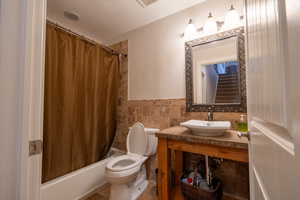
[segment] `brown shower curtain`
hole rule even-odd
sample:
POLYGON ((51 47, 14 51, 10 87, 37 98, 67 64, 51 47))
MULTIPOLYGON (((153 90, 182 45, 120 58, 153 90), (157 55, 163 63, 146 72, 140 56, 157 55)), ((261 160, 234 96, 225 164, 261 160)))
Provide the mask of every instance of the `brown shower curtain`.
POLYGON ((115 135, 116 127, 116 120, 117 100, 119 77, 119 64, 117 55, 113 55, 105 50, 99 45, 93 44, 61 29, 53 25, 48 23, 47 26, 45 73, 45 94, 44 117, 44 138, 43 167, 42 182, 46 182, 55 178, 103 159, 112 144, 115 135))

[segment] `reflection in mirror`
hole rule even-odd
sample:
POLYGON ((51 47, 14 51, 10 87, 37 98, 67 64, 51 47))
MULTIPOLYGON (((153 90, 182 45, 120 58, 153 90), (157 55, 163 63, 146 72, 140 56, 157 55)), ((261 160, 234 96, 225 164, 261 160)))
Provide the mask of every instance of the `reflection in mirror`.
POLYGON ((208 43, 195 46, 192 48, 193 64, 193 77, 194 95, 193 104, 215 104, 220 103, 225 104, 238 103, 240 102, 239 93, 239 79, 238 77, 239 67, 237 55, 238 55, 237 46, 237 36, 219 40, 208 43))
POLYGON ((231 61, 219 63, 209 64, 198 66, 195 65, 195 69, 194 78, 195 81, 194 86, 194 104, 216 104, 220 103, 223 104, 240 103, 240 96, 238 79, 238 69, 239 65, 237 61, 231 61))
POLYGON ((246 95, 245 72, 245 57, 243 29, 234 29, 222 33, 194 40, 186 43, 186 71, 187 111, 207 111, 213 108, 214 111, 229 112, 240 112, 246 110, 246 95))

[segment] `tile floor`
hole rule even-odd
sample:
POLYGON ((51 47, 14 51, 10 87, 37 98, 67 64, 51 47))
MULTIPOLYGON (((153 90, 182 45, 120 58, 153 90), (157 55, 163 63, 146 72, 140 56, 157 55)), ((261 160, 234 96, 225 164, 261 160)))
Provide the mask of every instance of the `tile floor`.
MULTIPOLYGON (((108 184, 106 184, 91 194, 81 200, 109 200, 110 189, 110 185, 108 184)), ((146 190, 143 194, 138 200, 156 200, 158 199, 156 193, 156 186, 154 181, 149 181, 149 184, 146 190)))
MULTIPOLYGON (((91 194, 81 199, 82 200, 109 200, 110 190, 110 186, 109 184, 105 184, 105 185, 101 187, 97 190, 91 194)), ((158 198, 156 194, 156 183, 153 181, 149 181, 149 184, 146 190, 143 194, 138 200, 158 200, 158 198)), ((243 198, 241 198, 236 197, 229 195, 229 196, 224 194, 222 200, 247 200, 243 198)))

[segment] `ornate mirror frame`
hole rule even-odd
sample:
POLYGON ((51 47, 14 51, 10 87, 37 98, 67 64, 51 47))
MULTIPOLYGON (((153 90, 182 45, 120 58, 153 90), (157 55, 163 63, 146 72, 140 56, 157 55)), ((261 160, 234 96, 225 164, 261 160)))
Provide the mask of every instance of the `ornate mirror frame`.
POLYGON ((210 111, 219 112, 240 112, 247 113, 246 90, 246 74, 245 51, 245 47, 244 30, 243 26, 238 28, 227 31, 204 37, 191 41, 185 43, 185 63, 186 67, 185 71, 186 75, 186 112, 206 112, 210 111), (220 104, 222 103, 214 104, 194 104, 193 101, 194 97, 193 86, 193 65, 192 48, 196 46, 216 41, 226 39, 232 37, 237 37, 237 41, 238 55, 237 55, 239 63, 240 83, 240 94, 241 96, 240 103, 236 103, 220 104))

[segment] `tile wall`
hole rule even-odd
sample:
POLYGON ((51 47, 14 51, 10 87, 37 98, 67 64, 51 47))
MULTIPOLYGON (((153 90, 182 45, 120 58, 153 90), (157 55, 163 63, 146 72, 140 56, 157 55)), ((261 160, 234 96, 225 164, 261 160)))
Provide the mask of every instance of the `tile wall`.
MULTIPOLYGON (((181 122, 192 119, 206 120, 207 116, 207 112, 186 112, 185 99, 167 99, 145 100, 132 100, 128 101, 128 58, 129 54, 127 58, 123 57, 121 62, 120 71, 120 76, 121 82, 119 90, 118 121, 117 133, 114 142, 113 147, 126 151, 126 139, 128 132, 128 128, 138 121, 144 124, 145 127, 162 129, 177 125, 181 122)), ((224 192, 231 194, 233 197, 237 196, 243 199, 247 199, 249 195, 249 190, 248 165, 231 161, 226 161, 226 159, 219 170, 218 175, 223 179, 224 187, 224 192)), ((236 128, 236 124, 240 118, 241 113, 214 113, 215 120, 228 120, 232 122, 234 128, 236 128)), ((124 53, 128 53, 128 41, 124 41, 112 46, 115 49, 124 53)), ((155 169, 157 165, 156 157, 154 156, 151 163, 151 179, 155 179, 155 169)), ((197 159, 196 155, 190 154, 186 156, 185 165, 190 165, 192 161, 197 159)))

